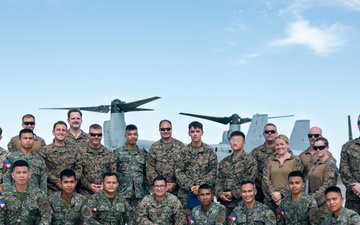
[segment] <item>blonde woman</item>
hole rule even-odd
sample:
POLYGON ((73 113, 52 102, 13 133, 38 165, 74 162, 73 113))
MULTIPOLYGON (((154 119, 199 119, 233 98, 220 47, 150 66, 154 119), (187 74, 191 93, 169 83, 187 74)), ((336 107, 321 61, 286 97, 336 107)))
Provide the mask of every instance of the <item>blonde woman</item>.
POLYGON ((303 171, 303 166, 299 157, 298 156, 294 156, 292 152, 289 148, 290 144, 288 137, 284 135, 278 135, 275 139, 275 148, 276 152, 275 156, 269 158, 265 166, 263 171, 262 188, 265 196, 264 203, 268 205, 271 209, 275 211, 278 205, 280 205, 281 199, 290 194, 288 186, 288 174, 291 172, 296 170, 303 171))

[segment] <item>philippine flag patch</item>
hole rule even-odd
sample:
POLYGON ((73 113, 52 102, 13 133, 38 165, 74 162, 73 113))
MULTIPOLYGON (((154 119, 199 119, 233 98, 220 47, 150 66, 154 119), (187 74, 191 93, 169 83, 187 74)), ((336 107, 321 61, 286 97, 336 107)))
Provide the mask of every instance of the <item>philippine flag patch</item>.
POLYGON ((97 210, 95 206, 89 206, 89 207, 92 212, 96 212, 97 210))
POLYGON ((4 160, 3 163, 3 167, 8 168, 10 168, 10 164, 11 165, 8 161, 4 160))
POLYGON ((236 217, 232 214, 231 213, 228 217, 231 221, 235 221, 236 219, 236 217))
POLYGON ((50 205, 50 214, 53 215, 54 213, 54 211, 52 205, 50 205))
POLYGON ((190 215, 191 216, 187 216, 189 217, 187 218, 189 223, 192 224, 194 223, 193 217, 190 215))
POLYGON ((0 208, 2 208, 6 205, 5 204, 1 199, 0 201, 0 208))
POLYGON ((285 212, 284 214, 284 210, 280 207, 279 206, 276 210, 276 212, 280 215, 284 216, 285 212))

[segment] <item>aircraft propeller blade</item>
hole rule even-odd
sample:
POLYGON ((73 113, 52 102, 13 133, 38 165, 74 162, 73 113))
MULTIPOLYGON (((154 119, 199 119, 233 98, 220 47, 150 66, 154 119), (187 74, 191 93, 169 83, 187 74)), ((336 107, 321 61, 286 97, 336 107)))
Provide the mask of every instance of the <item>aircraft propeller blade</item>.
POLYGON ((287 117, 291 117, 295 115, 283 115, 285 116, 280 116, 268 117, 268 119, 279 118, 287 117))
POLYGON ((140 111, 149 111, 154 109, 146 109, 136 108, 139 106, 144 104, 155 100, 161 98, 157 96, 156 96, 154 97, 153 97, 136 101, 127 103, 125 102, 121 102, 116 104, 116 106, 120 112, 140 111))
POLYGON ((64 110, 77 109, 85 111, 99 112, 102 113, 108 113, 110 109, 110 105, 99 105, 101 106, 87 107, 73 107, 57 108, 39 108, 42 109, 59 110, 64 110))
POLYGON ((178 113, 180 114, 195 117, 204 119, 220 123, 225 125, 229 123, 234 124, 241 124, 246 123, 251 121, 251 119, 249 118, 242 118, 236 114, 231 115, 233 116, 227 117, 217 117, 201 115, 196 114, 184 113, 178 113))

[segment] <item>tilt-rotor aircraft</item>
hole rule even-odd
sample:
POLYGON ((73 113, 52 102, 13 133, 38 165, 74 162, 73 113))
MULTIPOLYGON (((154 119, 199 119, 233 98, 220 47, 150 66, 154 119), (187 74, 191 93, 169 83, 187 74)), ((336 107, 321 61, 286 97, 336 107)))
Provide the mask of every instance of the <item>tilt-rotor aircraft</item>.
MULTIPOLYGON (((128 112, 139 111, 151 111, 154 109, 136 108, 149 102, 159 99, 161 97, 153 97, 136 101, 127 103, 118 99, 113 100, 110 105, 104 105, 89 107, 77 107, 55 108, 39 108, 42 109, 67 110, 74 109, 78 109, 82 111, 87 111, 103 113, 108 113, 110 110, 110 120, 104 122, 103 126, 104 140, 104 145, 109 149, 113 150, 118 147, 124 145, 126 141, 125 138, 125 128, 126 126, 124 113, 128 112)), ((154 141, 138 140, 137 144, 139 147, 143 147, 148 150, 153 142, 154 141)))
MULTIPOLYGON (((230 135, 233 131, 240 131, 241 124, 251 122, 245 139, 246 143, 244 150, 248 153, 253 149, 258 146, 264 143, 263 130, 264 126, 268 123, 268 119, 272 119, 286 117, 290 117, 294 115, 270 117, 266 114, 256 114, 251 118, 241 118, 238 114, 234 114, 228 117, 217 117, 201 115, 186 113, 180 113, 180 114, 199 118, 208 120, 226 125, 229 124, 229 130, 223 132, 222 141, 218 144, 210 144, 214 148, 217 153, 219 161, 228 155, 232 152, 230 145, 229 139, 230 135)), ((297 120, 294 126, 290 138, 290 142, 291 144, 290 149, 295 153, 293 154, 298 155, 309 146, 308 138, 307 137, 307 133, 310 128, 310 120, 297 120)))

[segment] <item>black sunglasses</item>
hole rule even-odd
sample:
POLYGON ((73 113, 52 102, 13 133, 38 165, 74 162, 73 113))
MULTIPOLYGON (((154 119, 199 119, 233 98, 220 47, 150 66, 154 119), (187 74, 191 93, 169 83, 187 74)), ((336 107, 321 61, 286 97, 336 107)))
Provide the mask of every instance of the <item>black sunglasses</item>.
POLYGON ((321 150, 320 151, 325 149, 327 146, 313 146, 313 149, 317 151, 317 150, 321 150))
POLYGON ((272 133, 270 134, 275 134, 276 132, 276 130, 264 130, 264 133, 267 134, 272 133))
POLYGON ((308 138, 314 137, 315 138, 321 137, 320 136, 320 134, 308 134, 308 138))
POLYGON ((360 125, 360 120, 359 121, 358 119, 357 124, 360 125))
POLYGON ((173 128, 160 128, 161 131, 169 131, 173 128))
POLYGON ((102 137, 102 133, 90 133, 89 132, 90 136, 95 137, 95 136, 102 137))
POLYGON ((23 124, 27 126, 28 125, 35 125, 35 122, 23 122, 23 124))

